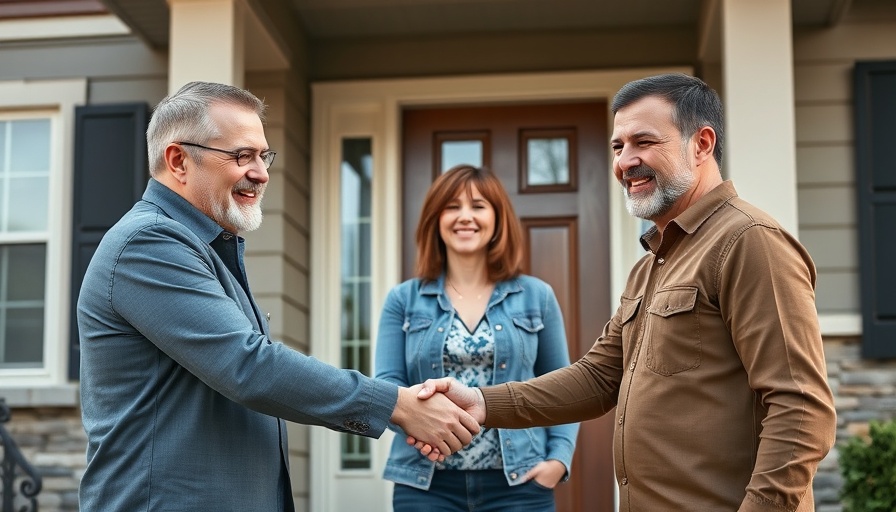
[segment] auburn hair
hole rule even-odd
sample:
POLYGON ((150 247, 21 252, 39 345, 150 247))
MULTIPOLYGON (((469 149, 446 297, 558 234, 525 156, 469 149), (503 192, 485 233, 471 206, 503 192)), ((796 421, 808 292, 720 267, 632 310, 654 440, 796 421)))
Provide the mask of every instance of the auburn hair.
POLYGON ((494 282, 502 281, 518 276, 522 270, 522 231, 508 194, 499 179, 489 169, 460 164, 446 171, 435 180, 425 196, 416 231, 416 275, 426 281, 434 281, 445 271, 447 262, 446 247, 440 235, 439 223, 441 215, 447 206, 462 192, 470 193, 474 185, 482 196, 491 204, 495 212, 495 233, 487 248, 487 267, 489 279, 494 282))

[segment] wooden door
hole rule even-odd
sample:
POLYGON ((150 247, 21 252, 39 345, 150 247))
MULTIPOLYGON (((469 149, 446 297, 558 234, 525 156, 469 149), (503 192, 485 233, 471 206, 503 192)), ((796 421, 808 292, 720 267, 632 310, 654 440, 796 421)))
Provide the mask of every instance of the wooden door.
MULTIPOLYGON (((608 160, 607 108, 604 102, 565 103, 409 109, 403 112, 403 278, 412 276, 415 254, 414 235, 424 195, 437 174, 460 162, 491 168, 506 186, 522 224, 525 238, 525 272, 545 280, 553 287, 564 316, 572 361, 587 353, 610 315, 608 160)), ((612 458, 612 412, 601 418, 582 423, 570 481, 557 487, 557 503, 559 512, 611 512, 614 508, 614 482, 612 458)))

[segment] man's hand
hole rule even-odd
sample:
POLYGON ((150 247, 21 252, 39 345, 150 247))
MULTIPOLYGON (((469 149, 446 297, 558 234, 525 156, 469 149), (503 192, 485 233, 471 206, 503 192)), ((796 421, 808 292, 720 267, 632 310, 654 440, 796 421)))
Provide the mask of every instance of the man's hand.
MULTIPOLYGON (((435 395, 442 394, 470 414, 478 424, 484 423, 486 413, 486 405, 481 393, 477 388, 469 388, 453 378, 447 377, 439 379, 430 379, 424 382, 417 395, 419 399, 430 400, 435 395)), ((432 460, 442 461, 447 454, 443 453, 438 446, 434 445, 409 434, 406 440, 409 445, 413 445, 421 454, 432 460)))
POLYGON ((455 379, 450 377, 436 379, 429 379, 422 384, 422 388, 416 396, 421 399, 430 399, 434 394, 439 393, 443 394, 460 407, 469 413, 475 420, 480 425, 484 423, 486 418, 486 405, 483 397, 478 388, 471 388, 466 386, 455 379))
POLYGON ((401 427, 406 434, 439 450, 433 454, 431 449, 427 454, 431 461, 457 451, 468 444, 479 431, 479 423, 468 413, 457 406, 447 397, 440 394, 425 400, 416 397, 422 390, 421 384, 408 388, 399 388, 398 401, 391 417, 391 421, 401 427))

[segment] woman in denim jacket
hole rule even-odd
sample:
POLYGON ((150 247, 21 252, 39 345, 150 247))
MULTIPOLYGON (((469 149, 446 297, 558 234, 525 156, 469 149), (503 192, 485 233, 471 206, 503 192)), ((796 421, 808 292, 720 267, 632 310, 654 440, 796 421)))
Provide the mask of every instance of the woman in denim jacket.
MULTIPOLYGON (((386 299, 378 332, 375 364, 377 377, 407 387, 432 378, 451 376, 472 387, 526 380, 570 364, 562 315, 551 286, 534 277, 521 275, 522 239, 520 227, 507 194, 499 180, 487 170, 461 164, 444 173, 432 185, 425 198, 416 234, 418 276, 393 288, 386 299)), ((396 483, 393 496, 393 512, 446 511, 515 511, 540 512, 555 511, 553 487, 568 478, 579 425, 572 424, 546 428, 484 430, 469 446, 437 463, 424 457, 400 435, 395 437, 383 477, 396 483)))

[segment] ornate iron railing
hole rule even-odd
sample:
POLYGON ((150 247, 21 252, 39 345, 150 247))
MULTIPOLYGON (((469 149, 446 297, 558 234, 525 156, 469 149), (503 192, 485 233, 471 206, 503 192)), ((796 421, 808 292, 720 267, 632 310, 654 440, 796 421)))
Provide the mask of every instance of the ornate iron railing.
MULTIPOLYGON (((0 462, 0 481, 2 481, 2 512, 38 512, 37 495, 42 487, 42 477, 24 457, 14 440, 4 426, 0 424, 0 443, 2 443, 3 456, 0 462), (15 487, 18 482, 18 493, 15 487)), ((0 423, 5 423, 11 418, 11 411, 4 399, 0 397, 0 423)))

